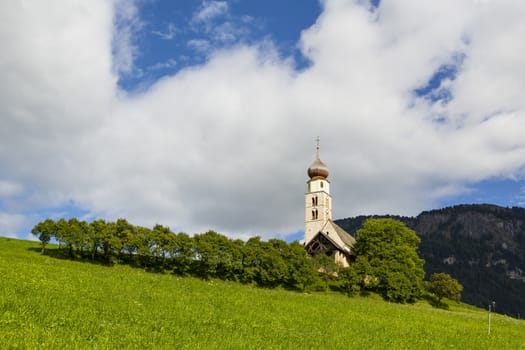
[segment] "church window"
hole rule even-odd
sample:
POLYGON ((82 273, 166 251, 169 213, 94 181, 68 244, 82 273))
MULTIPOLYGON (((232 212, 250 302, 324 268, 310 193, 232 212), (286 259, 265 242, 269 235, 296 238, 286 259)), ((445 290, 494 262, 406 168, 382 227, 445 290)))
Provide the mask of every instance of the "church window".
POLYGON ((320 183, 320 187, 323 188, 324 183, 321 181, 320 183))
POLYGON ((315 220, 316 219, 315 215, 315 211, 313 209, 312 212, 312 220, 315 220))

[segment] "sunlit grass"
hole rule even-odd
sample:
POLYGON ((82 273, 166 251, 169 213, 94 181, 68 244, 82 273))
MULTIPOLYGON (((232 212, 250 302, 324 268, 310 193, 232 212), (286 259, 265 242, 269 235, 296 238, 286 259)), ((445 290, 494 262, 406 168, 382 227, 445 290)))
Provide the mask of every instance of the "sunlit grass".
POLYGON ((525 349, 525 322, 498 315, 493 315, 491 336, 487 335, 487 315, 485 311, 452 304, 449 311, 435 309, 422 302, 415 305, 389 304, 374 296, 349 298, 340 294, 323 293, 305 294, 280 290, 261 289, 231 282, 211 281, 149 273, 126 266, 107 267, 43 256, 38 251, 38 243, 0 238, 0 348, 47 348, 59 349, 70 348, 120 349, 125 348, 206 349, 387 349, 525 349))

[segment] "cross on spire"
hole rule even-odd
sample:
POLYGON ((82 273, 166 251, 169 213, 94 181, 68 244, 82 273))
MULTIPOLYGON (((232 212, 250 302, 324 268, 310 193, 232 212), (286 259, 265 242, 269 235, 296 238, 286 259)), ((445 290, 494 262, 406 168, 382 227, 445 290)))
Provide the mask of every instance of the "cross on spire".
POLYGON ((319 136, 317 136, 316 141, 317 145, 316 146, 316 153, 317 159, 320 159, 320 153, 319 148, 320 150, 320 140, 319 136))

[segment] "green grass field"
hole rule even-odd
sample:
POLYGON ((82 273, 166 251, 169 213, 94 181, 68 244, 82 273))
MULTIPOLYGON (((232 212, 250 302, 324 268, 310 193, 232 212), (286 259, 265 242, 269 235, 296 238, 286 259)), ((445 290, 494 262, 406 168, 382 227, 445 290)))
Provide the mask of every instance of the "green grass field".
POLYGON ((413 305, 389 304, 374 296, 350 298, 340 294, 324 293, 304 294, 280 290, 266 290, 230 282, 210 281, 148 273, 126 266, 107 267, 49 257, 39 254, 39 243, 0 238, 0 349, 138 349, 149 348, 172 349, 474 349, 525 349, 525 322, 499 315, 493 315, 491 335, 487 334, 487 312, 464 305, 452 305, 449 311, 434 309, 424 302, 413 305))

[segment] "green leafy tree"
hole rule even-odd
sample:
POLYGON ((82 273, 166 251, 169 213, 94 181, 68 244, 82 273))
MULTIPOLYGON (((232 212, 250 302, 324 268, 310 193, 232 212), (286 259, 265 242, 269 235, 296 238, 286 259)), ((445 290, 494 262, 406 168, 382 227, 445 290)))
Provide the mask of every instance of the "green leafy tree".
POLYGON ((288 266, 283 257, 283 249, 285 249, 286 242, 276 239, 272 239, 267 242, 260 241, 258 256, 259 267, 256 279, 257 284, 264 287, 273 288, 283 284, 288 277, 288 266))
POLYGON ((106 222, 101 219, 93 221, 89 224, 87 238, 87 244, 89 248, 92 261, 95 261, 97 251, 102 245, 104 237, 106 222))
POLYGON ((229 280, 237 281, 241 280, 241 276, 243 272, 243 254, 244 242, 239 239, 234 240, 230 239, 227 242, 227 252, 225 255, 225 259, 223 267, 224 271, 224 277, 229 280))
POLYGON ((122 218, 118 218, 115 224, 115 228, 113 240, 113 247, 115 251, 118 255, 118 258, 121 262, 123 259, 123 251, 129 251, 130 247, 129 248, 131 241, 131 237, 133 233, 133 225, 129 224, 127 220, 122 218))
POLYGON ((176 237, 171 247, 171 252, 174 265, 174 273, 181 275, 186 275, 191 271, 193 260, 194 262, 194 256, 193 241, 191 237, 187 234, 183 232, 179 232, 176 237))
POLYGON ((417 250, 420 240, 414 231, 405 226, 402 222, 391 219, 368 219, 361 229, 357 231, 354 250, 357 257, 351 268, 355 271, 353 278, 357 279, 359 288, 363 290, 369 290, 378 292, 387 300, 397 302, 413 302, 421 295, 424 273, 423 267, 424 261, 417 255, 417 250))
POLYGON ((131 265, 135 265, 138 258, 137 254, 139 246, 141 242, 137 234, 137 226, 131 225, 130 223, 128 230, 128 234, 126 238, 126 243, 124 249, 127 254, 127 262, 131 265))
POLYGON ((63 218, 60 218, 56 223, 56 232, 55 237, 56 239, 59 243, 59 248, 63 245, 67 246, 68 247, 70 252, 70 256, 72 255, 71 250, 72 252, 72 240, 70 236, 70 233, 68 221, 63 218))
POLYGON ((84 220, 79 222, 80 237, 79 241, 80 255, 83 259, 84 255, 84 249, 89 249, 88 239, 89 229, 89 224, 85 221, 84 220))
POLYGON ((287 288, 301 291, 310 290, 318 286, 321 282, 314 260, 306 251, 303 245, 296 241, 288 244, 287 250, 282 254, 288 266, 288 271, 287 278, 285 282, 287 288))
POLYGON ((215 277, 223 279, 235 279, 237 268, 241 269, 242 259, 242 255, 233 242, 225 236, 213 231, 209 231, 205 233, 195 235, 193 239, 195 252, 195 273, 199 276, 204 278, 215 277))
POLYGON ((106 264, 113 264, 112 258, 112 254, 115 250, 115 252, 119 252, 121 248, 122 244, 120 239, 117 234, 117 225, 113 222, 108 222, 103 226, 103 230, 101 233, 101 245, 103 253, 103 257, 106 264))
POLYGON ((243 272, 241 277, 242 283, 256 283, 261 269, 261 255, 263 254, 262 247, 262 242, 260 236, 256 236, 248 239, 248 240, 244 245, 242 252, 243 256, 242 258, 243 272))
POLYGON ((46 253, 45 252, 45 247, 56 234, 56 223, 51 219, 47 219, 44 221, 39 223, 33 227, 32 231, 31 231, 33 235, 37 236, 41 243, 42 250, 42 254, 46 253))
POLYGON ((83 249, 86 246, 88 238, 88 224, 84 221, 80 221, 76 218, 72 218, 68 220, 67 226, 67 230, 68 230, 66 235, 68 243, 69 248, 69 254, 71 258, 73 255, 72 246, 76 247, 82 258, 83 253, 83 249))
POLYGON ((441 302, 442 298, 446 298, 460 302, 461 294, 463 287, 456 279, 452 278, 449 274, 443 273, 433 273, 427 285, 427 290, 432 293, 435 294, 438 299, 438 304, 442 303, 441 302))
POLYGON ((324 283, 324 289, 328 290, 330 283, 336 280, 340 269, 340 266, 335 262, 333 258, 324 254, 318 254, 314 259, 314 264, 320 276, 324 283))
POLYGON ((151 269, 151 265, 153 264, 153 249, 155 242, 153 239, 152 230, 148 228, 140 226, 135 227, 134 243, 137 248, 137 253, 141 266, 146 269, 151 269))
POLYGON ((157 260, 160 259, 159 269, 164 270, 166 266, 166 256, 171 249, 176 237, 169 227, 156 224, 153 229, 151 233, 153 239, 155 243, 153 247, 153 253, 157 260))
POLYGON ((263 286, 274 288, 280 285, 285 285, 287 280, 289 279, 289 266, 285 258, 289 251, 289 246, 285 241, 278 239, 270 239, 269 241, 263 243, 263 249, 264 253, 262 256, 263 278, 261 281, 263 286))

